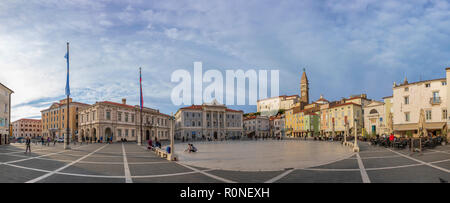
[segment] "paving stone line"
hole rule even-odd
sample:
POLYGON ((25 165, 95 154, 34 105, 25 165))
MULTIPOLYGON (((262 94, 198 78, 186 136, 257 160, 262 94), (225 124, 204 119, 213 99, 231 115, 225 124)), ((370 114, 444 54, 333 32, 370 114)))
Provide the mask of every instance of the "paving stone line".
POLYGON ((356 153, 359 169, 360 169, 361 175, 363 182, 364 183, 370 183, 370 180, 363 163, 359 154, 360 153, 356 153))
POLYGON ((444 168, 437 166, 433 165, 433 164, 422 161, 411 157, 398 152, 394 151, 390 149, 386 149, 392 152, 396 153, 404 157, 409 159, 423 164, 434 168, 445 172, 450 173, 450 170, 448 170, 444 168))
POLYGON ((69 167, 75 164, 84 159, 106 147, 108 145, 105 145, 101 147, 88 154, 83 157, 72 162, 56 170, 39 177, 36 178, 32 180, 25 182, 28 183, 35 183, 48 177, 56 173, 57 172, 64 170, 64 169, 69 167))
POLYGON ((292 169, 288 170, 285 172, 265 182, 266 183, 273 183, 277 181, 286 176, 295 170, 296 169, 292 169))
POLYGON ((123 143, 122 142, 122 147, 123 161, 125 176, 126 183, 133 183, 131 176, 131 175, 127 159, 125 148, 123 143))
POLYGON ((226 183, 237 183, 235 182, 230 180, 214 175, 207 173, 207 172, 196 169, 187 165, 176 162, 176 163, 189 169, 202 174, 215 179, 226 183))
MULTIPOLYGON (((67 152, 63 150, 58 152, 48 154, 40 155, 41 156, 32 157, 24 159, 22 159, 6 162, 0 163, 0 165, 4 164, 8 164, 20 162, 30 160, 39 158, 53 155, 58 154, 62 154, 60 153, 67 152)), ((72 149, 71 150, 80 148, 81 147, 83 146, 80 146, 72 149)))

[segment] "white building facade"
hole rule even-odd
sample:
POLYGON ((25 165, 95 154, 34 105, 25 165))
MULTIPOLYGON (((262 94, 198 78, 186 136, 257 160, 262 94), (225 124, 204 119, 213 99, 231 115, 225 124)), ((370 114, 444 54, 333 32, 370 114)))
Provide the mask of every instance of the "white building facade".
POLYGON ((300 101, 300 97, 298 95, 294 95, 290 96, 282 95, 284 96, 275 97, 259 100, 258 99, 257 106, 257 111, 263 113, 261 114, 271 113, 275 114, 280 110, 286 110, 290 109, 295 106, 295 104, 299 102, 300 101))
MULTIPOLYGON (((448 88, 447 82, 448 78, 429 80, 410 83, 405 79, 404 83, 397 86, 394 82, 393 91, 393 116, 394 132, 396 136, 405 136, 409 134, 414 136, 418 136, 419 121, 421 109, 423 109, 425 116, 425 128, 427 132, 435 135, 442 134, 447 126, 448 116, 447 110, 448 108, 447 96, 448 88)), ((447 69, 447 76, 449 73, 447 69)))
POLYGON ((11 119, 11 94, 14 93, 13 91, 1 83, 0 84, 0 145, 9 143, 9 138, 11 135, 11 127, 10 123, 11 119))
POLYGON ((200 105, 193 105, 188 107, 180 108, 175 115, 175 139, 187 141, 192 140, 210 139, 211 140, 240 139, 243 134, 243 111, 230 109, 214 100, 212 103, 200 105))
POLYGON ((385 115, 385 104, 382 102, 377 101, 373 101, 364 107, 364 126, 366 130, 370 135, 374 135, 379 134, 377 135, 387 134, 389 133, 385 121, 387 119, 385 115))
POLYGON ((269 117, 263 116, 251 116, 244 119, 244 128, 248 137, 256 137, 258 138, 269 137, 270 133, 270 124, 269 117))

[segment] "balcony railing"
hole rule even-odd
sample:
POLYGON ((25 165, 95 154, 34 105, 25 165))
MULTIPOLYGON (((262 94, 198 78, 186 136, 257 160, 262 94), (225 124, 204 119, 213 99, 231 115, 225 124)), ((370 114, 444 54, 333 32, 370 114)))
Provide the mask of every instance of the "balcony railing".
POLYGON ((433 97, 431 98, 430 99, 430 104, 434 105, 438 105, 441 104, 441 97, 433 97))

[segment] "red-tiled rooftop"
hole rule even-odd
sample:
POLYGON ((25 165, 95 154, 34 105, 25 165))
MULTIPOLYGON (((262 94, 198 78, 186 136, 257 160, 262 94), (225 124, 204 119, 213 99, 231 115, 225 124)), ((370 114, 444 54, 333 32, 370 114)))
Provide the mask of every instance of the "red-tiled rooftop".
POLYGON ((135 107, 130 105, 119 103, 108 101, 104 101, 99 103, 104 103, 114 105, 121 106, 129 108, 133 108, 135 107))
MULTIPOLYGON (((191 105, 191 106, 180 108, 181 109, 185 109, 198 110, 202 110, 203 108, 203 106, 201 105, 191 105)), ((241 110, 237 110, 226 108, 226 111, 233 112, 244 112, 241 110)))
POLYGON ((39 122, 42 120, 40 119, 32 119, 22 118, 24 119, 20 119, 14 122, 21 121, 26 121, 39 122))
POLYGON ((351 102, 347 103, 345 103, 333 105, 328 108, 333 108, 342 106, 351 105, 361 106, 361 105, 351 102))

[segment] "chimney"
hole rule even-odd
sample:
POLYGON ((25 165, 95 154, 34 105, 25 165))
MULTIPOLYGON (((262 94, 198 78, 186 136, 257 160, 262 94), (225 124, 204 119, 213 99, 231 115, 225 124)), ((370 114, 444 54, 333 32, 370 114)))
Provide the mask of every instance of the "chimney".
POLYGON ((126 98, 123 98, 122 100, 122 104, 126 104, 126 98))

